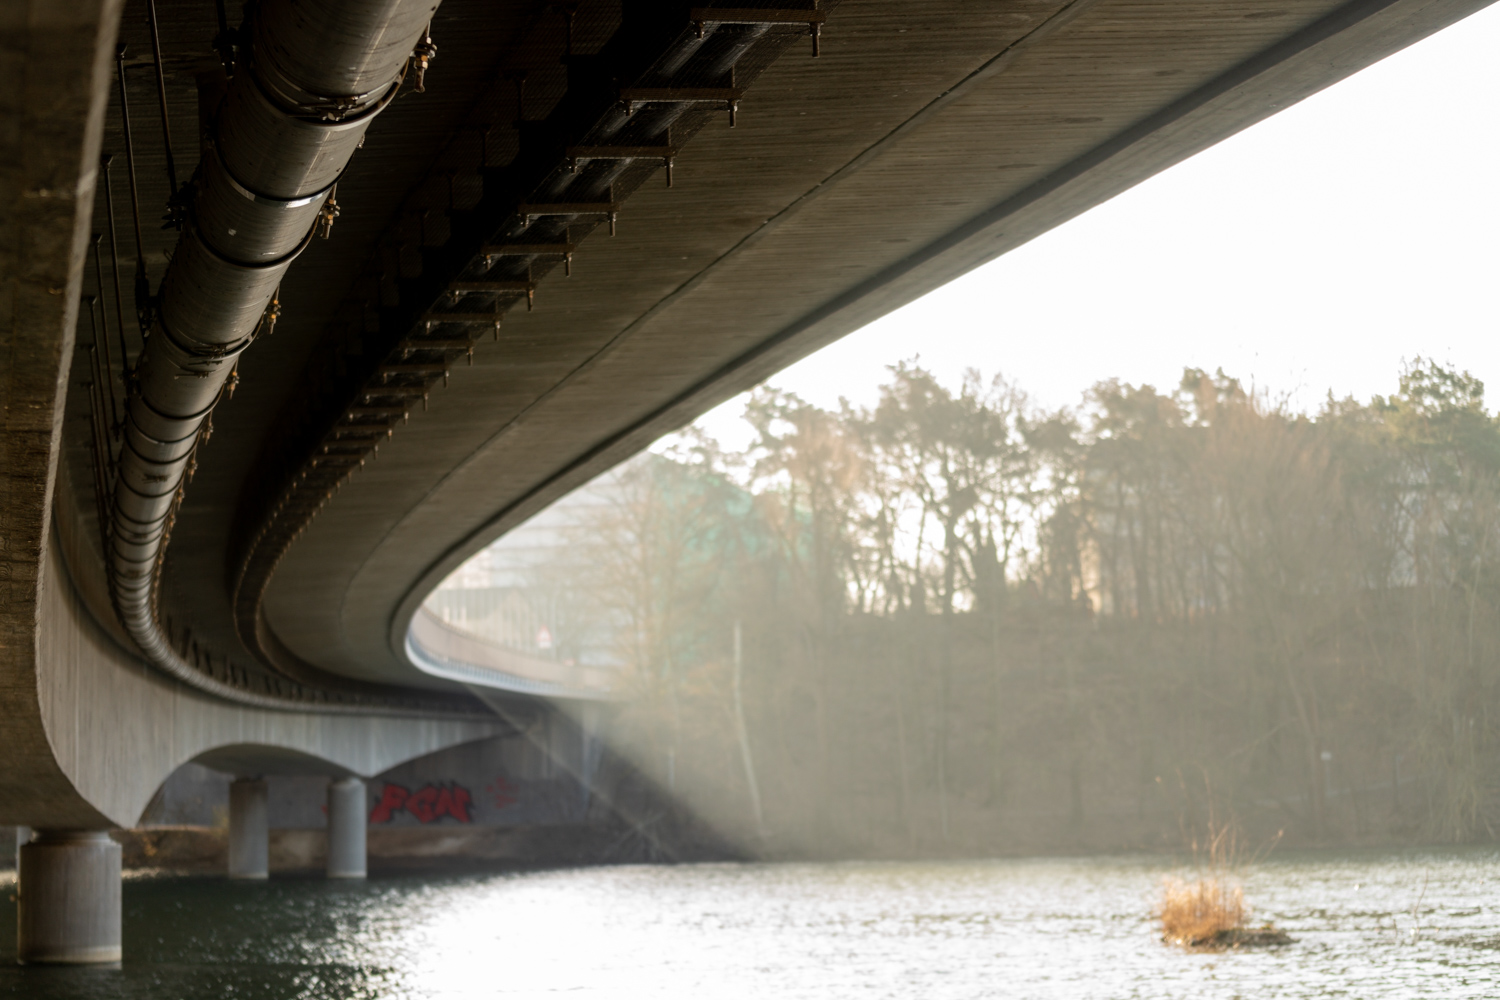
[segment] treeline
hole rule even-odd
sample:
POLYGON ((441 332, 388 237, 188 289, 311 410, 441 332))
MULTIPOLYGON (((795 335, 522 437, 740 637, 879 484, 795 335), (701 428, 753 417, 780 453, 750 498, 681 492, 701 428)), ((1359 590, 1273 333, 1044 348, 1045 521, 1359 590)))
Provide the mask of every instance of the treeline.
POLYGON ((1078 409, 1043 413, 1002 378, 946 386, 915 364, 895 366, 875 408, 827 411, 770 388, 756 393, 745 411, 756 441, 742 454, 689 432, 667 454, 645 456, 611 475, 575 506, 564 559, 550 561, 534 581, 569 618, 555 627, 565 655, 604 655, 626 671, 633 695, 612 720, 614 739, 648 774, 750 849, 785 855, 925 853, 1172 846, 1212 808, 1266 837, 1282 829, 1293 842, 1490 839, 1497 823, 1497 654, 1500 650, 1500 425, 1485 411, 1482 383, 1467 374, 1420 360, 1406 368, 1393 395, 1364 403, 1330 398, 1316 414, 1298 413, 1247 392, 1234 378, 1189 369, 1174 392, 1110 381, 1095 386, 1078 409))

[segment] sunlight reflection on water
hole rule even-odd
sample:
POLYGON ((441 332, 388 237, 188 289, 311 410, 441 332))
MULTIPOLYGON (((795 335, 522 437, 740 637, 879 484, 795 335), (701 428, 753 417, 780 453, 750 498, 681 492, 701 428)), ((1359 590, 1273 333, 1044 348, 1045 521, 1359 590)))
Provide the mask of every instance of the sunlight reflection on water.
MULTIPOLYGON (((483 997, 748 998, 973 998, 1500 997, 1500 908, 1494 900, 1500 852, 1465 850, 1280 857, 1255 868, 1245 883, 1257 920, 1271 920, 1297 938, 1288 948, 1232 954, 1189 954, 1160 945, 1149 912, 1166 864, 1145 858, 595 868, 525 874, 373 880, 363 885, 282 879, 259 885, 204 879, 158 878, 132 881, 126 889, 126 964, 118 970, 0 968, 0 993, 43 1000, 229 997, 275 1000, 392 1000, 483 997)), ((0 927, 6 949, 0 961, 14 962, 12 910, 0 927)))

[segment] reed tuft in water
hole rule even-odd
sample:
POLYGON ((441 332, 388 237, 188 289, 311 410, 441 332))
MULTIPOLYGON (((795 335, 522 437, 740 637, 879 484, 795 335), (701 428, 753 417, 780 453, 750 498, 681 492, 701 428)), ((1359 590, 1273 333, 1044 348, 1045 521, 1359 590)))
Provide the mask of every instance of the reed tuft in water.
POLYGON ((1249 861, 1233 824, 1218 822, 1211 812, 1206 838, 1201 842, 1195 839, 1191 847, 1200 867, 1197 876, 1191 879, 1170 877, 1164 881, 1161 900, 1156 914, 1161 924, 1164 942, 1194 949, 1216 950, 1286 944, 1292 941, 1285 933, 1267 924, 1257 928, 1247 927, 1249 910, 1244 901, 1242 887, 1234 872, 1249 861))
POLYGON ((1190 880, 1170 878, 1165 881, 1158 913, 1165 942, 1192 947, 1209 946, 1243 929, 1248 912, 1244 904, 1242 888, 1225 877, 1211 875, 1190 880))

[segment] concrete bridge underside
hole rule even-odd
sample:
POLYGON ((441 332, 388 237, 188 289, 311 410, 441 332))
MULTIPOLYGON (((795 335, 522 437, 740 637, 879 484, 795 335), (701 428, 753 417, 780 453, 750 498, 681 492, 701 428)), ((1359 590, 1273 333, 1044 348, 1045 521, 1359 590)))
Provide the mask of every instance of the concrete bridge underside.
MULTIPOLYGON (((431 25, 439 50, 422 95, 403 91, 371 128, 337 187, 342 213, 329 240, 314 240, 281 285, 281 322, 241 357, 239 390, 214 412, 214 437, 199 448, 162 567, 158 612, 181 657, 213 682, 176 679, 145 660, 113 612, 92 477, 87 309, 79 301, 95 289, 91 234, 106 231, 99 153, 114 153, 115 217, 129 246, 115 58, 117 40, 127 44, 147 259, 155 279, 178 234, 154 224, 167 195, 142 0, 17 0, 0 6, 0 645, 0 821, 67 830, 132 824, 171 770, 196 758, 241 771, 322 768, 330 775, 369 775, 426 752, 506 730, 487 703, 527 710, 524 695, 473 697, 459 683, 418 670, 405 653, 409 624, 428 591, 472 553, 574 487, 791 362, 1296 101, 1486 5, 1488 0, 855 0, 821 4, 821 57, 800 36, 766 52, 739 101, 733 130, 717 111, 684 130, 669 188, 659 175, 624 193, 613 238, 599 219, 562 233, 575 246, 569 278, 556 266, 535 275, 535 309, 511 308, 495 338, 479 338, 469 358, 445 354, 379 447, 295 524, 273 501, 294 495, 350 400, 369 400, 370 350, 459 275, 465 235, 514 182, 490 157, 526 159, 531 133, 560 129, 591 52, 608 53, 621 4, 582 2, 569 36, 551 4, 445 0, 431 25), (350 302, 376 316, 372 333, 349 332, 350 302), (381 273, 381 247, 395 247, 394 273, 381 273), (280 537, 274 560, 256 547, 280 537)), ((181 175, 197 160, 198 75, 214 65, 212 2, 160 0, 165 96, 181 175)))

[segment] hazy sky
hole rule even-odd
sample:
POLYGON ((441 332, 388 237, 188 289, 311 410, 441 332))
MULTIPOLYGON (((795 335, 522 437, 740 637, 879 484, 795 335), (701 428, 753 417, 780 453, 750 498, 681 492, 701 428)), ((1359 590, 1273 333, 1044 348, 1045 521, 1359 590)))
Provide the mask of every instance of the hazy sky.
MULTIPOLYGON (((1110 377, 1171 388, 1185 366, 1219 368, 1304 407, 1316 406, 1327 391, 1364 398, 1392 390, 1402 359, 1421 354, 1471 370, 1493 387, 1490 403, 1500 402, 1500 330, 1495 301, 1500 280, 1500 14, 1499 3, 1143 183, 1130 191, 847 337, 770 379, 819 405, 836 406, 839 396, 872 405, 888 364, 913 356, 954 384, 966 366, 1007 375, 1044 406, 1072 405, 1096 381, 1110 377)), ((742 399, 734 399, 701 419, 726 445, 743 446, 742 399)))

